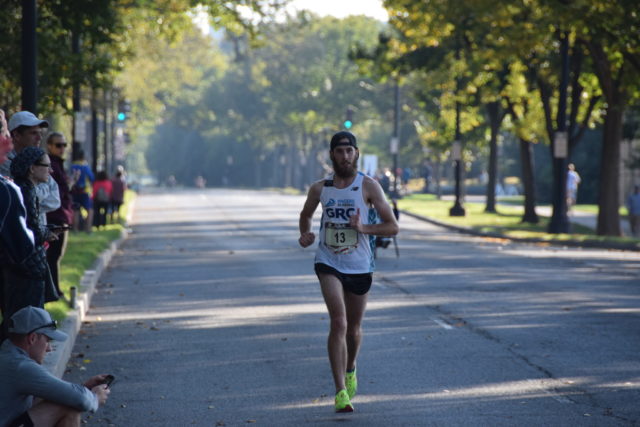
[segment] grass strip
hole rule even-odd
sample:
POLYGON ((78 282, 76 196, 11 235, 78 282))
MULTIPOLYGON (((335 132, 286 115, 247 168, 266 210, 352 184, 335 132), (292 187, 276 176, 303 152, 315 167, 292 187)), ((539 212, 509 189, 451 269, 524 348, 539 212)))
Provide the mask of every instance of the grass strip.
MULTIPOLYGON (((122 224, 111 224, 99 230, 95 230, 90 234, 83 232, 69 232, 69 239, 66 252, 62 260, 60 270, 60 287, 65 296, 69 297, 71 287, 76 285, 78 293, 84 291, 80 287, 80 282, 85 271, 91 268, 99 255, 115 240, 120 237, 124 228, 122 224)), ((49 311, 53 318, 59 321, 65 318, 67 313, 70 309, 64 299, 46 304, 45 308, 49 311)))
MULTIPOLYGON (((125 193, 124 202, 120 209, 119 222, 98 229, 94 227, 92 233, 78 232, 70 232, 66 251, 61 262, 60 273, 60 288, 68 298, 71 286, 76 286, 78 293, 83 291, 80 286, 80 282, 86 270, 91 268, 100 254, 109 247, 112 242, 120 237, 125 227, 125 219, 131 210, 136 193, 128 189, 125 193)), ((65 318, 70 308, 65 301, 60 300, 44 305, 47 310, 55 320, 60 321, 65 318)))
MULTIPOLYGON (((507 237, 526 239, 538 239, 553 242, 570 241, 608 243, 615 245, 628 245, 640 248, 640 240, 630 237, 598 236, 593 229, 578 224, 572 223, 572 234, 551 234, 546 232, 549 222, 549 217, 539 216, 538 224, 525 223, 521 221, 524 210, 523 206, 501 203, 496 206, 497 213, 484 213, 485 203, 465 203, 466 217, 453 217, 449 215, 449 210, 453 205, 452 201, 438 200, 435 195, 427 194, 413 194, 399 200, 398 205, 400 209, 444 223, 459 227, 468 228, 476 232, 501 234, 507 237)), ((579 205, 575 210, 581 210, 579 205)))

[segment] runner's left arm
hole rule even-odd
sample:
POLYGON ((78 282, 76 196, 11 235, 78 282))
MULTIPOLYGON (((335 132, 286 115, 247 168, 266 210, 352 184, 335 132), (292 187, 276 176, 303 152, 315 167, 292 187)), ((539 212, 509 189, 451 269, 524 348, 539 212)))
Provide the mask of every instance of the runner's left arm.
POLYGON ((395 236, 400 229, 392 209, 387 201, 383 191, 379 183, 371 178, 366 177, 363 183, 363 194, 367 202, 374 206, 382 222, 375 224, 362 224, 359 217, 365 213, 360 213, 354 217, 350 218, 351 225, 361 233, 379 236, 395 236))

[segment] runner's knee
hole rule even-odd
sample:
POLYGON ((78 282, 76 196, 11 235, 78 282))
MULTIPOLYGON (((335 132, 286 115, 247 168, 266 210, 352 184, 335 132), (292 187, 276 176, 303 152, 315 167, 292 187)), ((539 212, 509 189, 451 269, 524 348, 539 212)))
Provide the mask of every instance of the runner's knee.
POLYGON ((357 325, 353 324, 349 324, 346 331, 347 337, 352 338, 357 338, 361 336, 362 334, 361 324, 358 323, 357 325))
POLYGON ((342 335, 346 335, 347 331, 347 321, 345 316, 337 316, 331 319, 331 332, 333 333, 337 333, 342 335))

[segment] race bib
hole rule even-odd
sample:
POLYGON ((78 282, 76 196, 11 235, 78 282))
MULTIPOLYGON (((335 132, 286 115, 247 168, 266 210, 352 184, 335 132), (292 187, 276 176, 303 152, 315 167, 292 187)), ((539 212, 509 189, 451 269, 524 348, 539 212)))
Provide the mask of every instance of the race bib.
POLYGON ((358 240, 358 235, 357 231, 349 226, 349 224, 345 224, 325 223, 325 244, 333 249, 335 253, 347 253, 357 246, 358 240))

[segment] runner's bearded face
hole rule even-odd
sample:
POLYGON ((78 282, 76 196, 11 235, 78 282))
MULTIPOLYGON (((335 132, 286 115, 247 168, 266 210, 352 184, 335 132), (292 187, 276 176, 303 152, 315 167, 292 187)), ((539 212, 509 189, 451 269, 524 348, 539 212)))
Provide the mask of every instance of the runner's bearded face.
POLYGON ((359 151, 350 146, 340 146, 335 148, 330 157, 331 157, 333 168, 336 175, 341 178, 350 178, 356 175, 357 171, 357 163, 359 156, 359 151))

